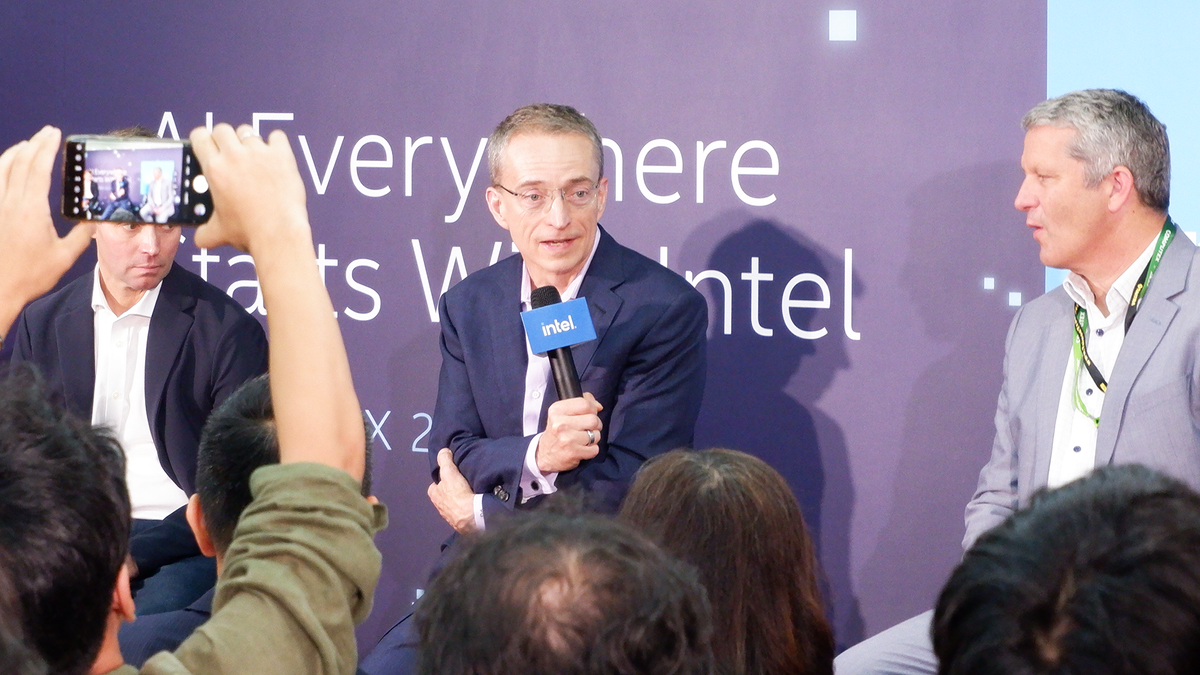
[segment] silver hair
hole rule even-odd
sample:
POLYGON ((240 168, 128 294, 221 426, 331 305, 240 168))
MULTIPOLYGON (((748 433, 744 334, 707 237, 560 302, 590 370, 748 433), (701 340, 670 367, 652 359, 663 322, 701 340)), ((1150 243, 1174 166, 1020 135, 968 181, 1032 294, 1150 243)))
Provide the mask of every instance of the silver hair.
POLYGON ((563 134, 576 133, 584 136, 592 143, 599 171, 598 177, 604 177, 604 161, 601 137, 592 122, 571 106, 556 104, 540 103, 525 106, 515 111, 503 120, 492 133, 488 145, 488 162, 490 179, 493 185, 499 185, 499 177, 502 167, 502 157, 509 141, 513 136, 523 133, 563 134))
POLYGON ((1069 146, 1070 156, 1085 163, 1086 186, 1094 188, 1119 165, 1130 169, 1139 200, 1148 207, 1166 214, 1169 204, 1170 178, 1170 150, 1165 127, 1141 100, 1123 91, 1108 89, 1090 89, 1072 92, 1040 103, 1027 113, 1021 123, 1026 132, 1039 125, 1074 129, 1076 134, 1069 146))

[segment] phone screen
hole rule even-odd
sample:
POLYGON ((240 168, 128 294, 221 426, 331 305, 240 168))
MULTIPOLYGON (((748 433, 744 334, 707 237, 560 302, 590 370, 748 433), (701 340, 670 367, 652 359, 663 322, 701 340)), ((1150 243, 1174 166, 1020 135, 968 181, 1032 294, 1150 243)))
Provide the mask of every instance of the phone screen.
POLYGON ((129 138, 105 136, 69 136, 64 147, 63 197, 62 210, 64 217, 80 220, 100 220, 170 224, 199 224, 207 221, 213 207, 206 183, 188 142, 168 139, 129 138))

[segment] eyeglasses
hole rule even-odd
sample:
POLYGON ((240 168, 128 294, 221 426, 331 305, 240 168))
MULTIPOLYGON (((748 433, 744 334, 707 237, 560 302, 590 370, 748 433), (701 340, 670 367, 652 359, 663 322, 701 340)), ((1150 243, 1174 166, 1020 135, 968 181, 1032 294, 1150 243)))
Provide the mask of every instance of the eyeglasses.
POLYGON ((529 188, 518 193, 498 184, 494 185, 517 198, 519 207, 527 214, 538 214, 548 212, 555 199, 561 196, 565 204, 575 208, 584 208, 593 204, 599 191, 597 182, 566 188, 547 190, 536 188, 529 188))

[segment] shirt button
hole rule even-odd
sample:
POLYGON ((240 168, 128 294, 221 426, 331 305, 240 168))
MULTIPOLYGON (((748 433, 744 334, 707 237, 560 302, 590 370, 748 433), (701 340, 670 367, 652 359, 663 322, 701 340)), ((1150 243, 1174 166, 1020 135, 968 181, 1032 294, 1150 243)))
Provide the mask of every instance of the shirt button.
POLYGON ((120 398, 120 394, 117 392, 113 392, 112 394, 112 398, 115 400, 117 400, 120 398))
POLYGON ((541 395, 542 395, 540 391, 535 391, 531 393, 531 398, 535 400, 541 399, 541 395))
POLYGON ((1093 390, 1089 388, 1085 392, 1085 394, 1089 396, 1093 394, 1093 390))
POLYGON ((1081 452, 1081 446, 1075 446, 1073 449, 1074 452, 1081 452))
POLYGON ((117 347, 116 348, 120 349, 124 348, 124 344, 123 341, 117 341, 115 345, 117 347))
POLYGON ((531 487, 533 491, 540 491, 540 489, 539 485, 537 481, 532 481, 531 483, 531 487))
POLYGON ((1097 329, 1096 332, 1098 336, 1103 336, 1104 334, 1104 330, 1102 329, 1097 329))

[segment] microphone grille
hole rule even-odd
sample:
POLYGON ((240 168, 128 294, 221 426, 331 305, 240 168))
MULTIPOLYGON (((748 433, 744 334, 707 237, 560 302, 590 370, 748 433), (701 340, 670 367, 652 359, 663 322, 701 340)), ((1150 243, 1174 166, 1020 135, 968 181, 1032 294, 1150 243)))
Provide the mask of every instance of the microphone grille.
POLYGON ((536 309, 561 302, 561 298, 557 289, 552 285, 542 286, 531 291, 531 308, 536 309))

